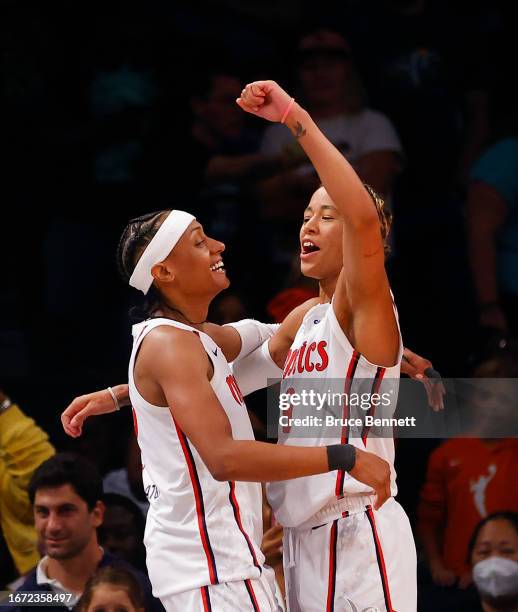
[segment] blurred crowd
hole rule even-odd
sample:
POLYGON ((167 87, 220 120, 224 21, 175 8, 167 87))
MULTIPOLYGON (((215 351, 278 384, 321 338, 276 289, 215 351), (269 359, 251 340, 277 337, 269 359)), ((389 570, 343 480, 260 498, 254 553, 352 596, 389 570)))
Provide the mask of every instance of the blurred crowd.
MULTIPOLYGON (((320 181, 284 125, 267 126, 242 112, 234 102, 246 81, 272 77, 291 90, 365 181, 383 195, 395 218, 387 265, 406 345, 430 358, 443 376, 518 379, 518 108, 511 94, 515 54, 514 20, 507 3, 484 0, 356 0, 313 4, 289 1, 274 3, 209 1, 203 9, 195 3, 57 3, 49 5, 3 1, 4 137, 0 336, 0 588, 75 593, 68 609, 93 610, 99 601, 122 598, 129 611, 162 609, 151 596, 142 541, 147 502, 140 475, 140 458, 129 411, 88 422, 81 439, 65 439, 58 416, 74 396, 125 380, 130 341, 128 311, 134 299, 117 277, 114 254, 120 232, 130 217, 175 206, 197 215, 208 234, 226 242, 225 264, 232 286, 214 302, 211 321, 223 323, 250 316, 265 321, 281 321, 292 308, 317 293, 315 284, 299 274, 298 229, 305 204, 320 181)), ((419 549, 420 610, 515 610, 518 597, 488 579, 495 566, 518 562, 518 440, 474 436, 447 440, 401 440, 397 453, 400 499, 411 518, 419 549)), ((263 548, 282 585, 281 528, 273 524, 265 503, 263 548)), ((258 436, 264 435, 264 396, 258 394, 249 403, 258 436)), ((481 412, 492 408, 486 397, 471 398, 481 412)))

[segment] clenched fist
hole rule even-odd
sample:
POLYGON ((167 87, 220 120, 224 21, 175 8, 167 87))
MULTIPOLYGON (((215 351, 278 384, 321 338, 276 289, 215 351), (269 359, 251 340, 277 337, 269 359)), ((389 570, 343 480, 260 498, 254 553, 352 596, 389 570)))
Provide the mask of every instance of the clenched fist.
POLYGON ((280 87, 275 81, 268 80, 266 81, 256 81, 245 86, 236 102, 245 111, 272 122, 280 122, 292 99, 287 92, 280 87))

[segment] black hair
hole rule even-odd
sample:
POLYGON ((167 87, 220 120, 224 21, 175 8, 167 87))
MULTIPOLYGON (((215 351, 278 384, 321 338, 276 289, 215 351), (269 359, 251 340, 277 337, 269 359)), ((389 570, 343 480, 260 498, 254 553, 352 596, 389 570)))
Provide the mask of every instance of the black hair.
POLYGON ((81 597, 74 609, 80 612, 86 611, 90 604, 96 587, 104 584, 125 589, 130 600, 134 608, 138 610, 145 610, 145 600, 143 591, 141 585, 134 572, 129 568, 121 566, 113 566, 107 565, 99 569, 88 581, 81 597))
MULTIPOLYGON (((392 226, 393 216, 391 212, 385 206, 384 200, 368 183, 363 183, 363 185, 375 205, 378 216, 385 255, 389 254, 391 250, 388 240, 389 234, 392 226)), ((320 182, 318 189, 325 188, 324 184, 320 182)))
MULTIPOLYGON (((164 210, 156 212, 149 213, 133 219, 129 221, 122 233, 117 250, 117 265, 119 273, 124 282, 127 284, 142 253, 155 235, 161 225, 162 216, 170 211, 164 210)), ((133 319, 146 319, 158 305, 160 299, 157 291, 152 284, 143 303, 140 308, 133 308, 130 313, 133 319)))
POLYGON ((102 499, 103 491, 102 480, 96 466, 84 457, 70 453, 58 453, 40 465, 34 473, 30 481, 28 491, 31 504, 34 504, 35 494, 39 489, 49 487, 53 488, 69 484, 74 490, 87 504, 89 511, 93 510, 97 502, 102 499))
POLYGON ((115 493, 105 493, 103 497, 103 501, 106 507, 121 507, 128 511, 132 516, 139 534, 139 536, 143 537, 145 526, 145 519, 141 510, 136 503, 126 496, 115 493))
POLYGON ((481 531, 488 523, 497 520, 505 520, 512 525, 518 534, 518 513, 510 511, 499 511, 489 515, 480 521, 475 528, 470 539, 468 546, 467 562, 471 564, 471 559, 475 546, 476 542, 481 531))

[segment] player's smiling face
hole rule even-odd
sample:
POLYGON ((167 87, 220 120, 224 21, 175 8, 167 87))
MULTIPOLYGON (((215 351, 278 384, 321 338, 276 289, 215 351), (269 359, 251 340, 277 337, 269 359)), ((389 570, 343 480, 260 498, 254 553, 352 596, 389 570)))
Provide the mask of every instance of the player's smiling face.
POLYGON ((215 296, 222 290, 228 287, 229 283, 224 266, 223 255, 226 246, 221 242, 206 236, 199 221, 193 220, 184 233, 173 250, 164 261, 156 265, 157 280, 166 283, 174 283, 174 288, 187 296, 204 295, 215 296))
POLYGON ((301 270, 304 276, 322 280, 339 276, 342 267, 342 227, 343 219, 324 188, 320 187, 313 195, 308 206, 304 212, 303 222, 300 232, 300 250, 301 270))

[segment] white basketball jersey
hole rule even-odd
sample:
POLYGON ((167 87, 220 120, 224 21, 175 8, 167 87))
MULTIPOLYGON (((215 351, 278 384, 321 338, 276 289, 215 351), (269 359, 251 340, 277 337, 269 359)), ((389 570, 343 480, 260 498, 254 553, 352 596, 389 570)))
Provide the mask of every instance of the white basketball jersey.
MULTIPOLYGON (((300 425, 287 425, 286 419, 279 424, 278 443, 297 446, 323 446, 342 443, 349 443, 376 454, 390 463, 392 475, 391 494, 397 494, 394 466, 394 443, 391 430, 365 426, 367 414, 374 418, 392 418, 396 406, 399 383, 402 340, 396 366, 385 368, 373 364, 351 346, 338 321, 330 302, 313 307, 306 313, 286 359, 280 393, 287 397, 299 395, 298 404, 280 412, 291 419, 300 418, 300 425), (314 396, 301 406, 300 395, 304 390, 308 393, 313 390, 314 396), (365 424, 343 425, 352 418, 358 418, 365 424), (370 400, 376 396, 376 402, 370 400)), ((364 498, 372 489, 340 470, 323 474, 267 484, 268 498, 277 519, 284 527, 312 526, 316 523, 324 523, 341 515, 344 508, 353 508, 355 499, 364 498)))
POLYGON ((145 336, 157 326, 168 325, 197 334, 214 367, 214 373, 210 383, 231 424, 233 438, 252 441, 254 436, 243 397, 221 350, 209 336, 187 325, 163 317, 142 322, 133 327, 133 348, 129 366, 129 393, 134 412, 135 428, 142 455, 144 488, 150 503, 144 538, 147 554, 147 565, 154 595, 162 599, 174 594, 201 587, 226 582, 258 578, 261 574, 264 557, 260 549, 262 537, 262 493, 260 483, 221 482, 214 479, 198 453, 172 416, 169 407, 157 407, 146 401, 139 393, 135 385, 133 374, 136 355, 145 336))

